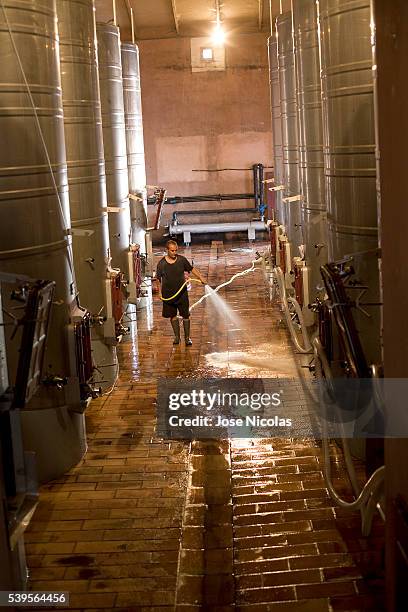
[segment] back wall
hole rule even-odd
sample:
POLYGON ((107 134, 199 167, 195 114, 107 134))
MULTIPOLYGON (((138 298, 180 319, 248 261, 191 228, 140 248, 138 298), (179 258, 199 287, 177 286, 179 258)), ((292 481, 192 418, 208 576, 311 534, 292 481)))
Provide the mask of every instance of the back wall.
MULTIPOLYGON (((182 196, 227 193, 253 193, 251 165, 259 162, 270 167, 272 160, 272 142, 269 91, 269 79, 266 34, 230 35, 225 51, 226 67, 221 71, 191 72, 191 38, 181 38, 139 41, 147 184, 167 187, 169 196, 182 196), (248 168, 242 171, 205 172, 204 170, 222 168, 248 168)), ((178 205, 177 210, 189 209, 220 208, 217 202, 178 205)), ((223 202, 223 208, 252 207, 252 201, 223 202)), ((199 215, 180 218, 189 222, 216 220, 209 215, 199 215)), ((176 207, 172 205, 165 205, 161 225, 167 223, 176 207)), ((149 206, 149 217, 153 218, 153 209, 149 206)), ((243 213, 239 218, 245 220, 243 213)))

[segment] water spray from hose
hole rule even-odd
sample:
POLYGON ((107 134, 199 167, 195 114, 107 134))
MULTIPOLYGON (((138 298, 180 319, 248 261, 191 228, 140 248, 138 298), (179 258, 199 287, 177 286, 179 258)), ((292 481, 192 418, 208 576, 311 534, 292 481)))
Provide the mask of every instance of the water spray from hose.
POLYGON ((193 303, 190 307, 190 311, 195 307, 200 304, 203 300, 213 295, 219 291, 219 290, 233 282, 237 278, 248 274, 256 270, 255 261, 253 261, 251 267, 245 270, 235 274, 227 281, 217 286, 215 289, 211 289, 210 292, 204 294, 197 302, 193 303))

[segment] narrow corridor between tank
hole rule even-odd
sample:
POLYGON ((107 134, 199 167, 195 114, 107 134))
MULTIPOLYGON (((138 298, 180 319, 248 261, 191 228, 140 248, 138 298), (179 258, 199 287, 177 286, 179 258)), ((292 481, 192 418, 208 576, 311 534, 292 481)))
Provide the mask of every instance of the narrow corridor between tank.
MULTIPOLYGON (((253 377, 294 379, 309 377, 310 355, 295 355, 277 302, 272 304, 260 270, 237 279, 219 292, 227 311, 209 298, 191 312, 192 347, 174 346, 171 326, 161 316, 161 304, 156 295, 144 310, 128 310, 124 322, 131 330, 119 346, 120 378, 111 393, 92 402, 86 414, 89 449, 83 460, 65 476, 42 487, 39 507, 26 534, 31 590, 70 591, 70 610, 287 610, 313 612, 383 609, 382 588, 383 524, 375 521, 370 538, 362 538, 359 515, 337 508, 329 496, 323 479, 320 441, 296 438, 170 441, 155 435, 157 383, 159 377, 203 379, 253 377)), ((215 287, 250 265, 255 253, 247 243, 214 242, 180 250, 215 287)), ((350 494, 340 451, 332 443, 333 481, 344 495, 350 494)), ((192 285, 190 304, 201 297, 204 288, 192 285)))

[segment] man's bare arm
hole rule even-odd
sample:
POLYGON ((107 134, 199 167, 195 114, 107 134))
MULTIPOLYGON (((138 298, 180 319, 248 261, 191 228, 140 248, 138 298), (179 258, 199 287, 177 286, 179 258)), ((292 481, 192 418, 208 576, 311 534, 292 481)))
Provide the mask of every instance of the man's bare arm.
POLYGON ((193 267, 191 274, 194 276, 204 284, 204 285, 208 283, 207 282, 203 277, 197 268, 193 267))

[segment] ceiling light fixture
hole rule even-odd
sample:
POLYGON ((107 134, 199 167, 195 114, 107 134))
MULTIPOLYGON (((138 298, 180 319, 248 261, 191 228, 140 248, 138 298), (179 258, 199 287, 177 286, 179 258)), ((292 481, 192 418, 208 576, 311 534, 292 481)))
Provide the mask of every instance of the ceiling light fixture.
POLYGON ((215 10, 214 8, 216 18, 215 21, 215 27, 211 36, 211 38, 214 44, 220 46, 224 44, 225 40, 225 33, 222 26, 221 9, 219 0, 215 0, 215 10))
POLYGON ((223 45, 225 41, 225 33, 223 29, 221 24, 216 24, 215 28, 211 36, 213 43, 217 45, 223 45))

